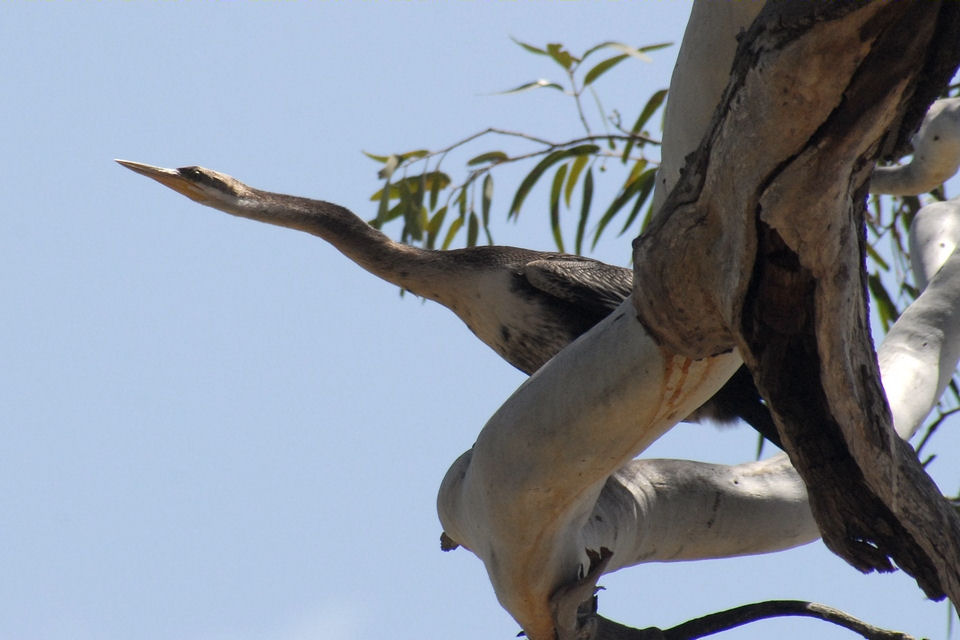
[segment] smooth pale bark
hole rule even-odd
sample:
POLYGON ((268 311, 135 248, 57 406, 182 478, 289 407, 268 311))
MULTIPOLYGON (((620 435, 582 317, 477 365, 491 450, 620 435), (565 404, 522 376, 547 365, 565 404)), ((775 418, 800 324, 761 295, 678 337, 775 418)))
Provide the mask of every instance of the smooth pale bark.
MULTIPOLYGON (((617 380, 619 369, 597 384, 582 386, 579 375, 621 361, 607 350, 647 341, 638 327, 625 316, 586 335, 514 394, 488 425, 475 448, 461 457, 449 470, 437 502, 446 533, 483 559, 500 600, 530 635, 536 621, 553 616, 549 597, 559 586, 576 580, 589 566, 586 550, 613 552, 604 572, 642 563, 721 557, 768 552, 809 542, 819 536, 800 477, 782 454, 763 461, 730 466, 675 460, 631 460, 601 483, 605 465, 597 464, 589 478, 569 471, 564 465, 585 466, 576 456, 604 443, 610 419, 616 430, 654 417, 652 406, 676 392, 648 397, 617 380), (570 391, 554 396, 554 384, 562 388, 574 385, 582 402, 576 422, 566 419, 570 391), (628 413, 610 414, 604 403, 621 403, 628 413), (566 507, 552 490, 552 484, 568 492, 566 507), (582 451, 566 447, 567 440, 581 439, 582 451), (523 486, 538 469, 540 485, 523 486), (546 435, 553 426, 566 435, 546 435), (579 494, 571 480, 582 480, 579 494)), ((894 324, 879 350, 882 373, 898 431, 906 437, 938 401, 943 380, 930 372, 954 372, 960 353, 960 253, 953 254, 942 266, 927 288, 894 324), (906 393, 898 393, 905 380, 911 380, 906 393)), ((952 226, 942 224, 943 235, 927 234, 910 244, 914 255, 934 254, 941 245, 952 240, 952 226)), ((627 371, 627 380, 656 375, 657 350, 649 367, 627 371)), ((700 380, 691 373, 688 383, 716 385, 716 375, 730 368, 726 364, 700 380)), ((662 432, 662 426, 647 427, 644 442, 662 432)), ((683 413, 685 407, 674 403, 670 422, 683 413)), ((925 225, 929 206, 918 214, 916 224, 925 225)), ((940 206, 930 206, 939 218, 940 206)))
POLYGON ((635 242, 635 304, 643 322, 665 346, 691 358, 710 356, 735 346, 743 355, 774 415, 792 462, 804 478, 825 543, 861 571, 892 570, 894 562, 913 576, 931 598, 947 594, 960 603, 960 520, 892 428, 867 324, 862 229, 866 183, 876 158, 924 99, 947 82, 960 55, 955 29, 957 5, 926 2, 871 3, 778 3, 767 5, 742 40, 730 82, 707 135, 647 232, 635 242))
MULTIPOLYGON (((923 289, 960 244, 960 197, 943 202, 935 202, 922 207, 911 224, 909 241, 912 270, 917 288, 923 289)), ((960 121, 956 128, 960 133, 960 121)), ((960 152, 956 160, 960 161, 960 152)))
MULTIPOLYGON (((568 632, 576 612, 552 608, 550 597, 585 574, 604 548, 614 554, 606 559, 605 571, 642 562, 756 553, 795 545, 817 537, 798 474, 782 458, 727 467, 682 461, 628 461, 690 407, 712 393, 721 379, 736 368, 737 356, 722 353, 724 345, 738 343, 736 312, 748 289, 744 283, 724 290, 707 310, 728 320, 709 336, 691 341, 698 355, 717 354, 699 361, 687 360, 654 343, 625 306, 550 362, 511 397, 486 426, 474 448, 450 467, 437 502, 446 533, 484 560, 498 598, 534 640, 568 632)), ((742 97, 723 112, 737 122, 711 124, 727 150, 703 161, 702 168, 729 164, 733 174, 714 181, 719 201, 761 200, 754 190, 769 175, 757 166, 767 158, 802 156, 811 134, 790 130, 834 113, 841 98, 824 100, 827 91, 841 96, 874 42, 859 38, 875 28, 878 8, 867 7, 872 14, 857 25, 814 25, 828 30, 791 51, 795 62, 785 70, 785 92, 795 89, 814 115, 762 122, 776 112, 774 99, 752 112, 749 103, 765 96, 742 97), (820 73, 846 76, 826 85, 804 76, 803 64, 820 63, 820 73), (818 53, 818 40, 831 45, 818 53)), ((893 379, 908 369, 922 370, 935 357, 938 371, 953 371, 960 346, 949 313, 910 313, 908 309, 891 333, 890 354, 911 341, 897 336, 942 334, 939 344, 922 362, 894 356, 883 367, 883 376, 893 379)), ((756 260, 757 240, 748 233, 718 250, 726 225, 720 220, 696 241, 686 243, 692 252, 673 256, 685 265, 713 252, 715 272, 699 271, 714 286, 756 260)), ((839 156, 818 165, 815 153, 802 158, 797 168, 817 170, 825 186, 842 174, 850 158, 864 155, 886 125, 864 121, 888 118, 891 104, 882 104, 846 124, 863 131, 864 140, 839 145, 839 156)), ((960 293, 960 269, 944 268, 915 305, 954 309, 960 293)), ((893 398, 894 416, 917 414, 921 403, 932 408, 939 382, 920 381, 929 392, 893 398)), ((824 255, 841 259, 852 238, 856 263, 856 237, 847 236, 816 246, 822 267, 824 255)), ((794 242, 804 240, 802 216, 792 223, 770 216, 794 242)), ((777 49, 768 42, 752 52, 761 71, 771 73, 762 54, 777 49)), ((853 195, 829 189, 818 195, 848 204, 853 195)), ((702 232, 703 216, 674 237, 702 232)), ((853 174, 862 184, 869 172, 869 162, 853 174)), ((926 248, 943 240, 935 233, 919 243, 926 248)), ((807 197, 794 189, 777 192, 785 198, 807 197)), ((683 338, 673 345, 690 356, 690 344, 683 338)), ((884 92, 904 96, 906 81, 884 92)), ((854 299, 844 311, 862 313, 854 299)), ((744 14, 728 12, 734 24, 744 14)), ((709 21, 709 11, 700 11, 700 19, 709 21)), ((714 205, 721 219, 727 210, 714 205)), ((686 64, 698 64, 692 54, 686 64)))
POLYGON ((485 426, 472 450, 456 461, 444 479, 438 500, 439 514, 447 535, 483 559, 498 598, 533 640, 553 638, 554 624, 548 599, 559 586, 576 581, 589 567, 585 529, 608 477, 713 394, 742 363, 734 353, 695 362, 663 351, 636 320, 629 300, 587 334, 589 338, 575 341, 523 384, 485 426))
POLYGON ((912 142, 913 156, 910 162, 904 166, 876 167, 871 180, 871 192, 896 195, 915 195, 934 189, 956 173, 960 167, 960 98, 937 100, 929 110, 912 142))
POLYGON ((730 79, 730 70, 737 48, 736 36, 750 25, 763 7, 761 0, 746 0, 735 2, 694 2, 671 79, 667 102, 664 109, 663 143, 653 198, 653 210, 659 210, 668 194, 678 181, 688 155, 698 148, 708 130, 713 114, 730 79))
POLYGON ((906 309, 888 333, 878 351, 879 364, 896 431, 903 438, 908 439, 918 430, 943 393, 955 373, 960 350, 960 253, 956 250, 960 239, 960 197, 946 202, 933 203, 920 209, 911 226, 910 247, 915 277, 919 287, 927 287, 921 296, 906 309))

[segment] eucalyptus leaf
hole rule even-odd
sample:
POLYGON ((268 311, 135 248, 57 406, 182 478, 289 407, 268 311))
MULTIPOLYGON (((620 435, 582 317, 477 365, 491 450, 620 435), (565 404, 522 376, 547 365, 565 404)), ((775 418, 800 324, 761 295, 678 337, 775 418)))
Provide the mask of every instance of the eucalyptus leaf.
POLYGON ((529 44, 523 42, 516 39, 511 36, 510 38, 513 42, 522 47, 526 50, 532 53, 540 55, 549 55, 546 50, 541 49, 529 44))
POLYGON ((560 198, 563 185, 567 170, 567 165, 565 164, 559 167, 553 179, 550 196, 550 218, 551 228, 555 243, 558 249, 561 253, 565 252, 560 223, 560 198))
POLYGON ((575 244, 575 251, 578 255, 582 253, 582 243, 591 206, 593 191, 593 177, 592 167, 587 170, 584 180, 580 218, 578 222, 575 244))
POLYGON ((640 190, 643 186, 643 180, 636 180, 627 185, 622 189, 620 193, 614 200, 603 215, 597 226, 591 248, 595 248, 598 241, 604 230, 609 223, 620 209, 628 203, 640 190))
POLYGON ((518 93, 539 88, 550 88, 562 91, 566 91, 563 86, 554 82, 542 78, 537 80, 523 84, 514 88, 496 93, 496 95, 505 95, 518 93))
POLYGON ((360 151, 367 157, 376 161, 383 163, 387 162, 391 156, 384 156, 376 155, 369 153, 365 151, 360 151))
POLYGON ((443 222, 447 212, 447 206, 442 207, 434 213, 427 226, 427 237, 426 242, 427 248, 432 249, 434 248, 437 236, 443 224, 443 222))
POLYGON ((890 268, 888 264, 870 243, 866 243, 866 251, 869 256, 879 267, 885 271, 889 271, 890 268))
POLYGON ((420 149, 411 151, 399 154, 400 161, 404 161, 413 158, 421 158, 430 155, 429 151, 425 149, 420 149))
MULTIPOLYGON (((430 194, 429 201, 429 206, 430 210, 436 210, 440 191, 443 187, 441 185, 441 180, 430 180, 429 183, 430 194)), ((447 184, 449 184, 449 176, 447 176, 447 184)))
POLYGON ((501 162, 508 159, 508 155, 501 151, 491 151, 479 155, 467 161, 467 166, 474 166, 490 162, 495 163, 501 162))
MULTIPOLYGON (((382 224, 386 221, 386 217, 389 205, 390 184, 389 179, 386 180, 384 188, 377 193, 380 195, 379 200, 377 216, 372 226, 379 229, 382 224)), ((377 195, 376 193, 373 198, 376 199, 377 195)))
POLYGON ((600 148, 596 145, 588 144, 566 149, 554 151, 549 154, 524 178, 515 195, 509 211, 508 217, 517 216, 525 198, 544 172, 554 164, 570 157, 595 154, 600 148))
POLYGON ((611 49, 612 48, 637 59, 646 62, 653 62, 652 58, 638 48, 623 43, 613 42, 608 45, 611 49))
POLYGON ((493 181, 492 176, 488 173, 485 177, 483 182, 481 194, 482 214, 482 219, 484 228, 487 229, 489 225, 491 204, 493 195, 493 181))
POLYGON ((622 54, 605 60, 599 63, 588 71, 584 78, 583 83, 584 87, 588 86, 607 71, 629 57, 627 54, 622 54))
POLYGON ((479 230, 479 222, 474 211, 470 211, 469 216, 467 235, 467 247, 472 247, 476 246, 479 230))
POLYGON ((463 218, 459 218, 454 219, 448 230, 441 248, 443 250, 447 250, 462 226, 464 221, 463 218))
POLYGON ((672 46, 674 42, 665 42, 659 43, 638 47, 638 50, 642 52, 650 52, 666 48, 672 46))
POLYGON ((899 312, 885 288, 878 273, 873 273, 868 276, 868 286, 873 300, 874 306, 877 310, 882 325, 885 331, 889 330, 890 326, 896 321, 899 316, 899 312))
POLYGON ((656 172, 656 168, 651 168, 642 174, 637 180, 641 185, 636 198, 635 203, 626 221, 618 235, 623 235, 634 222, 642 206, 647 200, 653 189, 655 182, 656 172))
POLYGON ((631 130, 632 134, 639 134, 649 119, 663 103, 667 95, 667 89, 662 89, 655 92, 648 100, 637 120, 631 130))
MULTIPOLYGON (((653 94, 649 99, 638 117, 631 131, 631 135, 637 135, 641 133, 644 126, 650 118, 662 104, 667 94, 667 90, 661 89, 653 94)), ((627 142, 621 158, 624 163, 626 163, 634 146, 636 141, 632 139, 627 142)))
POLYGON ((628 45, 624 43, 613 41, 605 41, 587 50, 583 55, 583 59, 602 49, 611 48, 625 54, 646 62, 650 62, 653 60, 643 52, 659 48, 663 45, 648 45, 653 48, 643 47, 639 48, 628 45))
POLYGON ((590 155, 579 155, 571 165, 570 170, 565 189, 564 196, 566 206, 569 208, 572 193, 583 169, 590 160, 590 155))
POLYGON ((565 49, 562 44, 556 43, 551 43, 547 45, 547 52, 549 56, 563 68, 568 71, 580 60, 576 58, 565 49))

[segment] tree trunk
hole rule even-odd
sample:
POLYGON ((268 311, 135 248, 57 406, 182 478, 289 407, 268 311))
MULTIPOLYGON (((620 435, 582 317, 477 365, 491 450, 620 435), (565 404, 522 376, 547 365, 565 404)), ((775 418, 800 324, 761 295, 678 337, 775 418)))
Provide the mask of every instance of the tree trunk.
POLYGON ((803 477, 825 543, 859 570, 892 570, 891 559, 914 577, 927 594, 960 603, 960 520, 921 468, 914 452, 893 431, 867 321, 863 226, 864 203, 871 169, 883 149, 895 147, 954 71, 958 59, 957 4, 905 1, 893 3, 769 3, 740 43, 730 83, 703 142, 647 232, 635 242, 635 305, 642 323, 667 348, 695 360, 738 348, 773 411, 791 461, 803 477))
MULTIPOLYGON (((668 110, 661 192, 671 194, 644 236, 635 242, 635 292, 619 309, 551 360, 512 395, 485 426, 473 448, 450 466, 437 499, 447 548, 462 544, 483 560, 498 598, 533 640, 586 638, 601 627, 583 627, 577 606, 590 599, 600 574, 641 562, 767 552, 815 539, 814 517, 829 546, 861 570, 890 569, 890 558, 914 575, 928 594, 960 600, 960 522, 892 428, 867 323, 862 230, 866 184, 877 155, 900 149, 960 60, 959 4, 904 0, 897 2, 775 2, 765 7, 741 41, 722 101, 713 63, 727 76, 722 34, 753 19, 757 4, 704 2, 696 6, 670 91, 699 103, 668 110), (775 415, 795 469, 783 457, 735 466, 633 459, 657 437, 713 394, 738 367, 743 355, 775 415), (671 119, 692 121, 681 136, 671 136, 671 119), (713 9, 727 14, 727 23, 706 20, 713 9), (682 172, 678 162, 703 139, 682 172), (709 34, 702 44, 689 36, 709 34)), ((953 372, 960 352, 960 330, 953 330, 950 313, 960 310, 960 255, 954 254, 885 340, 884 376, 921 385, 925 394, 896 395, 898 421, 921 420, 943 388, 929 369, 953 372)), ((949 214, 960 221, 960 202, 949 214)))

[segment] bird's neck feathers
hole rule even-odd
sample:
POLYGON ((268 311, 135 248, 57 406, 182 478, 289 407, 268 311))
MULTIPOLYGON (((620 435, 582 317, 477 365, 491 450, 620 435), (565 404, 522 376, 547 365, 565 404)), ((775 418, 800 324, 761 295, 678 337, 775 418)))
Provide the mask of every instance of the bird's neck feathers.
POLYGON ((433 298, 427 290, 432 286, 438 270, 442 270, 443 252, 429 251, 396 242, 368 224, 346 208, 329 202, 268 192, 252 190, 251 197, 238 198, 232 214, 306 232, 324 239, 360 266, 377 276, 421 296, 433 298))

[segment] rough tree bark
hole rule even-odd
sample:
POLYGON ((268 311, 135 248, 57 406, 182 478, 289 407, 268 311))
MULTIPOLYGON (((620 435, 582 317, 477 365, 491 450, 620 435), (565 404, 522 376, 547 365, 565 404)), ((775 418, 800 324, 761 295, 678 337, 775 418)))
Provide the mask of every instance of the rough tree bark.
MULTIPOLYGON (((454 463, 442 484, 437 506, 447 535, 483 559, 498 599, 533 639, 585 637, 575 606, 589 597, 599 573, 651 560, 713 557, 770 551, 810 541, 818 535, 803 486, 806 482, 816 520, 830 546, 861 569, 889 569, 888 556, 913 574, 930 595, 947 594, 960 603, 960 524, 891 427, 866 320, 861 227, 866 182, 877 155, 900 149, 960 57, 956 6, 925 1, 891 3, 781 2, 768 5, 742 40, 720 109, 686 137, 705 141, 684 170, 666 178, 679 181, 651 228, 636 244, 636 291, 630 300, 524 383, 485 426, 473 448, 454 463), (772 408, 802 481, 784 457, 729 467, 681 461, 631 460, 652 441, 712 394, 739 365, 742 352, 772 408)), ((935 361, 938 373, 954 370, 960 342, 948 312, 960 306, 960 258, 951 257, 915 306, 883 360, 884 375, 924 386, 934 400, 943 386, 917 373, 935 361)), ((899 420, 923 419, 915 395, 894 408, 899 420)), ((731 12, 731 21, 752 19, 754 9, 731 12)))
POLYGON ((642 322, 667 348, 695 360, 738 348, 776 417, 788 454, 807 485, 812 508, 827 546, 860 570, 893 570, 891 559, 916 579, 928 596, 960 599, 960 520, 920 467, 915 454, 893 431, 867 321, 863 226, 864 202, 871 170, 886 141, 901 135, 898 126, 916 110, 916 101, 929 101, 931 84, 942 88, 951 75, 931 75, 929 56, 952 56, 954 69, 958 54, 955 5, 928 2, 868 3, 769 3, 740 44, 731 80, 707 136, 647 233, 635 242, 635 304, 642 322))

